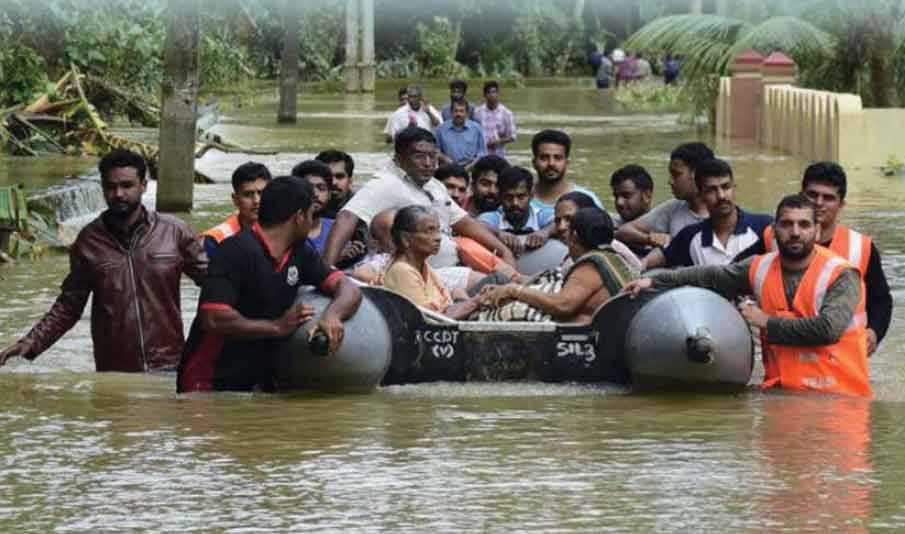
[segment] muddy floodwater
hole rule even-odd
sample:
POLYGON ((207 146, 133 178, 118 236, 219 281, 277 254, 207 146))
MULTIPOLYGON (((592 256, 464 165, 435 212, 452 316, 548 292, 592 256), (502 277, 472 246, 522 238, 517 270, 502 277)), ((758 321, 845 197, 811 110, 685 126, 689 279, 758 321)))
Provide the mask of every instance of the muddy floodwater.
MULTIPOLYGON (((220 394, 177 397, 171 375, 94 374, 88 315, 36 362, 13 361, 0 371, 0 531, 65 532, 121 531, 502 532, 755 532, 896 531, 905 528, 905 338, 901 328, 905 306, 905 181, 864 168, 850 170, 845 222, 872 236, 881 248, 896 307, 889 333, 870 362, 875 398, 871 401, 748 393, 733 395, 680 395, 634 394, 612 387, 528 383, 419 385, 383 388, 370 395, 338 396, 220 394)), ((208 152, 198 166, 219 183, 196 187, 196 208, 187 220, 199 231, 228 215, 231 170, 250 158, 266 163, 277 175, 328 147, 345 149, 356 159, 356 181, 363 182, 390 151, 380 135, 387 115, 395 108, 395 84, 379 84, 376 96, 305 94, 300 99, 298 125, 276 125, 276 88, 265 86, 251 98, 230 100, 216 132, 236 144, 280 153, 269 157, 208 152)), ((655 200, 670 198, 666 168, 669 151, 683 141, 710 139, 681 124, 673 113, 636 113, 614 108, 582 84, 565 82, 502 90, 502 100, 515 113, 520 135, 509 155, 516 164, 530 166, 530 136, 544 128, 562 128, 574 138, 569 177, 597 191, 610 209, 609 174, 630 162, 644 164, 655 178, 655 200)), ((0 268, 0 346, 15 341, 49 308, 68 269, 67 256, 59 255, 0 268)), ((717 151, 734 165, 738 204, 751 211, 771 211, 782 194, 796 191, 806 161, 755 147, 716 144, 717 151)), ((0 184, 24 182, 35 188, 57 183, 62 175, 89 175, 96 161, 85 158, 28 159, 0 157, 0 184)), ((198 289, 183 281, 183 312, 186 328, 195 314, 198 289)), ((441 85, 427 87, 427 96, 438 107, 448 93, 441 85)), ((153 183, 146 200, 153 206, 153 183)))

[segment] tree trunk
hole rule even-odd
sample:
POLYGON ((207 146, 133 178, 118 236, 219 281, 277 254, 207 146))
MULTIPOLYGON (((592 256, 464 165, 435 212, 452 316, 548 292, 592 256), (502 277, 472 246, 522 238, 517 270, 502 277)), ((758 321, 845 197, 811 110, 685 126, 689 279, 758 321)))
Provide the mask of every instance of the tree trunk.
POLYGON ((346 0, 345 49, 345 63, 344 67, 345 89, 346 93, 352 93, 359 92, 361 88, 360 76, 358 64, 360 59, 359 54, 359 39, 360 31, 359 24, 360 20, 359 13, 359 6, 360 0, 346 0))
POLYGON ((299 65, 299 21, 298 0, 284 0, 283 20, 284 32, 284 43, 280 79, 280 99, 278 115, 278 123, 295 123, 297 119, 297 106, 299 65))
POLYGON ((869 33, 867 40, 869 44, 868 59, 868 67, 870 74, 870 88, 874 107, 896 107, 898 100, 892 62, 895 46, 895 26, 900 14, 895 2, 890 2, 884 9, 877 5, 867 8, 871 10, 867 26, 869 33))
POLYGON ((870 76, 871 93, 874 107, 895 107, 897 103, 897 93, 890 58, 893 51, 893 36, 889 33, 883 32, 874 36, 872 49, 868 61, 870 76))
POLYGON ((169 0, 167 7, 167 31, 164 46, 164 62, 165 76, 161 86, 162 92, 157 199, 157 207, 159 211, 191 212, 193 200, 195 135, 199 70, 200 0, 169 0))

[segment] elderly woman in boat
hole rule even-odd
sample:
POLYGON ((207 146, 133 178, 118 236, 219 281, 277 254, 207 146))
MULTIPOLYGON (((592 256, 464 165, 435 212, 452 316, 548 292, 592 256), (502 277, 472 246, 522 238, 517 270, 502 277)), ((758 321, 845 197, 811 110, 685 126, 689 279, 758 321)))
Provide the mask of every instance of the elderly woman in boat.
POLYGON ((612 220, 604 211, 595 206, 578 209, 572 216, 564 240, 569 248, 569 255, 574 262, 567 272, 562 288, 553 294, 521 285, 513 284, 487 287, 483 295, 495 306, 499 306, 510 300, 516 300, 527 304, 548 314, 557 322, 572 323, 589 323, 598 307, 620 292, 623 286, 636 276, 625 260, 612 246, 614 227, 612 220))
POLYGON ((445 289, 441 280, 428 263, 427 258, 439 251, 441 241, 440 224, 437 215, 422 206, 413 205, 400 209, 394 217, 391 232, 392 239, 395 250, 389 265, 383 275, 383 287, 401 294, 420 307, 445 315, 453 319, 465 319, 479 308, 484 297, 480 295, 455 303, 451 294, 445 289))

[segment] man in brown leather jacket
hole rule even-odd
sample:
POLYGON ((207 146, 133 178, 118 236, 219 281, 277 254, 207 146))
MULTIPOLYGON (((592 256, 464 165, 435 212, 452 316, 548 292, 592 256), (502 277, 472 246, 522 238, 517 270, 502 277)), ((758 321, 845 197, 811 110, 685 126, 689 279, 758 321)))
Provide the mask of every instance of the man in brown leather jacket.
POLYGON ((183 272, 200 284, 206 276, 208 261, 200 243, 184 222, 175 217, 148 211, 140 203, 147 186, 146 165, 141 156, 127 150, 115 150, 104 156, 99 165, 103 191, 108 209, 81 231, 70 251, 70 272, 62 284, 62 291, 52 307, 26 336, 0 353, 0 366, 15 355, 32 360, 47 349, 75 324, 82 314, 88 298, 92 292, 91 329, 97 371, 133 372, 174 370, 183 351, 184 338, 180 307, 180 277, 183 272))

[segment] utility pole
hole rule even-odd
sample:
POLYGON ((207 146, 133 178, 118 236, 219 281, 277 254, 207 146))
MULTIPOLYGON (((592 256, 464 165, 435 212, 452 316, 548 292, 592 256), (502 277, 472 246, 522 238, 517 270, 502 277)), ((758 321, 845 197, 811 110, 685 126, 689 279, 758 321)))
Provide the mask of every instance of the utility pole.
POLYGON ((361 91, 370 93, 374 92, 375 86, 375 67, 374 63, 375 41, 375 21, 374 0, 361 0, 361 17, 363 25, 362 38, 362 60, 359 74, 361 82, 361 91))
POLYGON ((360 33, 359 22, 359 0, 346 0, 346 19, 345 30, 346 34, 344 75, 345 81, 345 92, 350 93, 360 92, 361 87, 361 80, 359 70, 359 37, 360 33))
POLYGON ((345 63, 344 67, 345 89, 346 93, 373 92, 375 84, 375 67, 374 63, 375 47, 374 27, 375 23, 374 0, 346 0, 346 22, 345 63))
POLYGON ((193 201, 197 100, 199 74, 200 0, 169 0, 167 7, 167 29, 164 47, 164 79, 162 83, 162 92, 157 199, 157 210, 167 212, 191 212, 193 201))
POLYGON ((297 119, 298 73, 299 39, 299 0, 284 0, 283 20, 284 32, 284 42, 280 78, 280 99, 278 115, 278 123, 295 123, 297 119))

